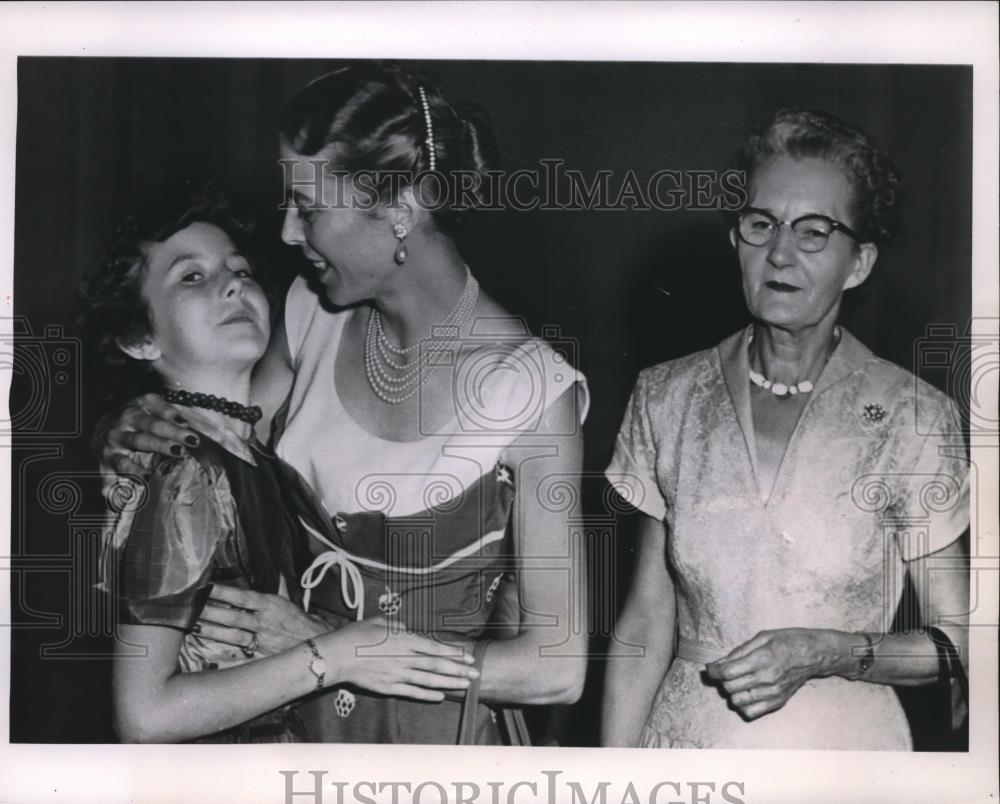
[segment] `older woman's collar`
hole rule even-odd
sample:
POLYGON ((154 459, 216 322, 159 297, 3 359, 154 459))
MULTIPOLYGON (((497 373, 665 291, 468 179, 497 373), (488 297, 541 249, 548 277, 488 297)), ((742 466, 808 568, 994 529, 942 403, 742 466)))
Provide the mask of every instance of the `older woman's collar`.
MULTIPOLYGON (((874 355, 868 348, 844 328, 840 327, 841 337, 831 356, 814 385, 813 395, 820 393, 863 366, 874 355)), ((748 386, 749 358, 746 346, 749 329, 745 328, 730 336, 719 344, 718 350, 724 376, 735 399, 741 399, 744 395, 749 396, 748 386)))
POLYGON ((813 394, 821 392, 857 370, 873 357, 872 351, 844 328, 840 327, 841 336, 839 342, 817 381, 813 394))

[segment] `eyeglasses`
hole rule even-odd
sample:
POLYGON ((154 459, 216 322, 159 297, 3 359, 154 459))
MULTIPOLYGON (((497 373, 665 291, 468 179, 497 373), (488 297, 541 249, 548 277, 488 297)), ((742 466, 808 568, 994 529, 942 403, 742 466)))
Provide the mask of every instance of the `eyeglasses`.
POLYGON ((738 233, 741 240, 751 246, 763 247, 773 240, 781 226, 787 224, 794 234, 797 247, 803 252, 814 253, 821 251, 826 247, 830 235, 835 231, 841 231, 857 242, 861 241, 851 228, 840 222, 823 215, 816 214, 806 215, 791 221, 780 221, 774 216, 763 210, 747 206, 740 214, 738 225, 738 233))

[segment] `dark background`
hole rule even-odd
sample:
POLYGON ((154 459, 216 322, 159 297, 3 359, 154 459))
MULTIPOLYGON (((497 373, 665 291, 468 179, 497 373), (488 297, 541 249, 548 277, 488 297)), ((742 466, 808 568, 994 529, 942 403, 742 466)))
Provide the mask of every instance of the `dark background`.
MULTIPOLYGON (((211 175, 256 211, 273 245, 272 262, 288 281, 303 265, 297 251, 278 244, 282 196, 275 123, 281 105, 301 84, 335 66, 333 62, 292 60, 22 58, 19 62, 14 287, 18 331, 10 409, 13 423, 11 741, 113 742, 109 719, 108 615, 91 593, 103 498, 87 442, 102 397, 73 338, 73 287, 94 266, 110 227, 141 198, 181 175, 211 175)), ((915 372, 915 344, 933 323, 966 330, 971 308, 971 68, 935 66, 496 62, 420 62, 418 68, 439 80, 449 100, 476 99, 491 113, 506 170, 540 168, 539 159, 559 159, 589 177, 598 169, 613 170, 613 192, 630 169, 643 181, 659 170, 722 170, 741 137, 785 106, 824 109, 868 130, 901 166, 906 189, 902 236, 892 249, 881 254, 871 281, 848 296, 841 322, 877 353, 915 372)), ((627 397, 639 368, 712 345, 746 322, 735 257, 728 243, 726 220, 718 211, 543 211, 482 213, 459 240, 464 255, 485 288, 538 332, 553 325, 573 346, 576 361, 589 380, 593 406, 586 424, 585 504, 592 515, 606 513, 599 474, 608 461, 627 397)), ((601 654, 628 574, 633 544, 629 517, 616 513, 591 545, 591 626, 596 654, 601 654)), ((570 710, 531 713, 535 728, 567 745, 595 744, 602 662, 593 658, 585 698, 570 710)), ((909 706, 919 741, 925 701, 918 696, 909 706)), ((947 371, 928 378, 953 394, 947 371)))

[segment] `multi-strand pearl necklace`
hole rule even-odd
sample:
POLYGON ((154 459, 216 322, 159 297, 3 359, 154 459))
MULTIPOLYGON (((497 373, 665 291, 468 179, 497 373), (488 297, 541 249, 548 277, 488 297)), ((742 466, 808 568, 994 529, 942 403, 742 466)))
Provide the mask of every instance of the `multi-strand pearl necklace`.
MULTIPOLYGON (((796 395, 800 393, 807 394, 814 390, 814 383, 808 380, 803 380, 791 385, 772 381, 750 367, 748 372, 750 381, 755 385, 771 392, 776 396, 782 398, 796 395)), ((840 330, 838 326, 834 330, 831 351, 840 340, 840 330)), ((751 327, 748 337, 748 350, 753 342, 753 331, 751 327)))
POLYGON ((365 337, 364 360, 367 379, 372 390, 381 401, 394 405, 400 404, 413 397, 437 366, 433 359, 447 351, 451 343, 457 339, 473 312, 478 298, 479 284, 466 267, 466 285, 455 306, 444 320, 433 328, 431 337, 408 347, 399 347, 392 343, 385 333, 381 313, 374 307, 369 318, 365 337), (400 360, 422 349, 419 359, 411 362, 400 360))

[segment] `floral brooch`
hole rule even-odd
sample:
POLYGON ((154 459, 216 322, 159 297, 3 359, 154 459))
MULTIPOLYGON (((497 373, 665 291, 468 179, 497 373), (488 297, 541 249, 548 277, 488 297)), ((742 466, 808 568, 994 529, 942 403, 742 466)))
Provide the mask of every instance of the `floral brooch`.
POLYGON ((862 418, 866 424, 874 424, 882 422, 885 418, 887 413, 884 407, 877 403, 869 403, 864 406, 862 413, 862 418))
POLYGON ((495 467, 495 472, 497 480, 501 483, 512 486, 514 485, 511 469, 501 462, 498 461, 495 467))

